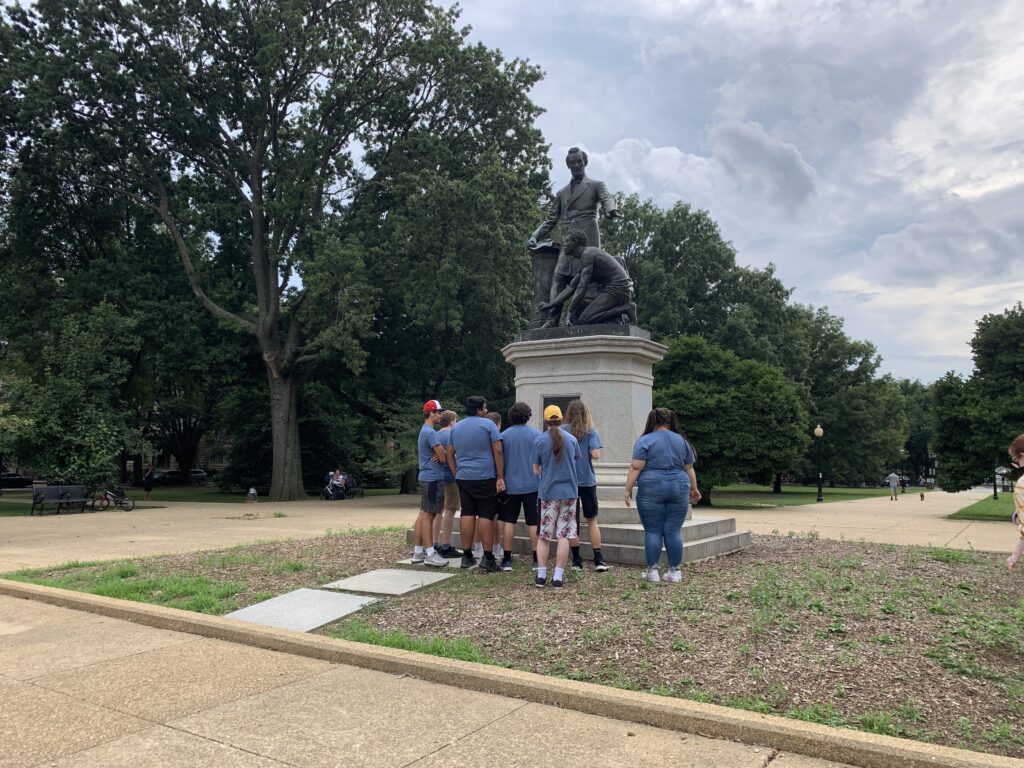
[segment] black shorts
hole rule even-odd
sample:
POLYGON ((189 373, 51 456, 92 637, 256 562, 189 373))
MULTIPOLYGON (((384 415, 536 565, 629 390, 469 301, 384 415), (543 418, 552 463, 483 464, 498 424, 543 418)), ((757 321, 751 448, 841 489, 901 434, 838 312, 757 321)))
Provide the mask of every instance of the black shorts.
POLYGON ((521 507, 524 514, 525 521, 528 526, 538 526, 540 521, 538 505, 538 495, 537 491, 523 494, 499 494, 499 511, 498 518, 501 522, 515 524, 518 520, 521 507))
POLYGON ((582 486, 578 487, 578 491, 580 504, 585 519, 592 519, 598 517, 598 508, 597 485, 593 486, 582 486))
POLYGON ((421 493, 420 510, 427 513, 434 515, 438 514, 442 509, 444 498, 443 482, 439 480, 435 481, 420 481, 421 493))
POLYGON ((457 480, 461 505, 461 517, 477 517, 488 520, 494 520, 497 514, 497 502, 496 479, 492 478, 484 480, 457 480))

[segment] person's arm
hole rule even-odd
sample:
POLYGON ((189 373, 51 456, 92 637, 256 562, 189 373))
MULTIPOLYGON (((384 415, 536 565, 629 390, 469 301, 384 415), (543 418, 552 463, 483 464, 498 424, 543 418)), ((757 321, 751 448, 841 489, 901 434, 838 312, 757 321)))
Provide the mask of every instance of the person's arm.
POLYGON ((692 464, 686 464, 685 469, 690 481, 690 499, 692 503, 697 503, 701 497, 697 484, 697 479, 692 464))
POLYGON ((439 444, 433 445, 434 456, 432 460, 439 462, 437 463, 445 464, 447 461, 447 455, 444 447, 439 444))
POLYGON ((542 466, 539 464, 534 463, 536 464, 533 464, 533 471, 536 476, 538 476, 541 474, 542 466))
POLYGON ((637 480, 640 474, 643 470, 646 464, 646 460, 642 459, 632 459, 628 473, 625 488, 625 504, 628 508, 631 506, 633 490, 637 480))
POLYGON ((614 198, 609 192, 604 182, 597 181, 595 184, 598 196, 605 216, 610 219, 620 218, 621 215, 616 206, 616 202, 614 198))
POLYGON ((600 449, 594 449, 590 450, 590 456, 592 460, 599 460, 601 455, 600 449))
POLYGON ((498 492, 504 492, 506 488, 504 477, 505 469, 504 465, 503 444, 500 439, 492 443, 492 451, 494 459, 497 477, 496 485, 498 492))
POLYGON ((537 242, 550 232, 556 225, 560 219, 562 214, 561 203, 561 195, 556 193, 555 197, 548 210, 547 216, 540 226, 536 229, 527 242, 530 247, 536 246, 537 242))
POLYGON ((542 311, 546 311, 562 304, 573 294, 579 281, 579 273, 577 273, 563 290, 552 300, 541 304, 538 308, 542 311))
POLYGON ((451 472, 454 476, 457 471, 456 453, 453 444, 450 442, 447 447, 446 454, 446 461, 451 472))

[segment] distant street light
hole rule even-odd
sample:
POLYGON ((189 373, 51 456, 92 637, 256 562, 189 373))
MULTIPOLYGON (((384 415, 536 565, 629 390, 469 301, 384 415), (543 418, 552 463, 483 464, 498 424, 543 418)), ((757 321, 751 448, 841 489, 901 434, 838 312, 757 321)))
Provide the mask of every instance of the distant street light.
POLYGON ((823 502, 822 474, 821 467, 821 444, 824 431, 819 423, 815 428, 813 432, 817 446, 817 461, 818 479, 817 502, 823 502))

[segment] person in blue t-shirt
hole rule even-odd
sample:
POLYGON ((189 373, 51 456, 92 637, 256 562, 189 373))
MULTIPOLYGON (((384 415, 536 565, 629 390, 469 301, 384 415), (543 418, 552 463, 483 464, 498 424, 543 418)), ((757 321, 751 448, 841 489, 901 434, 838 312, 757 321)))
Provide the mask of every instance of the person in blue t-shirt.
POLYGON ((531 456, 534 473, 539 477, 538 494, 540 513, 537 549, 538 563, 535 585, 540 589, 546 585, 549 542, 557 539, 555 568, 551 583, 553 588, 562 588, 565 568, 569 554, 569 539, 577 537, 576 508, 578 483, 576 464, 580 457, 579 444, 572 435, 561 430, 562 412, 558 406, 552 405, 544 409, 545 432, 534 440, 531 456))
MULTIPOLYGON (((599 434, 592 421, 590 410, 582 400, 574 399, 567 405, 565 413, 565 424, 561 427, 576 438, 580 446, 581 456, 577 466, 579 503, 577 509, 577 527, 579 527, 579 512, 581 508, 588 527, 589 541, 593 551, 595 570, 606 571, 610 568, 603 559, 601 535, 597 521, 598 511, 597 482, 592 461, 600 459, 600 450, 603 446, 599 434)), ((579 538, 570 541, 574 569, 582 570, 583 564, 579 549, 579 538)))
MULTIPOLYGON (((451 545, 454 518, 460 508, 458 488, 453 474, 445 459, 442 468, 444 475, 443 485, 444 497, 442 514, 435 517, 434 526, 434 534, 435 548, 444 558, 456 558, 461 557, 461 553, 451 545)), ((457 414, 450 410, 444 410, 441 415, 438 424, 438 438, 446 454, 451 435, 451 429, 458 420, 457 414)))
POLYGON ((418 478, 421 488, 420 511, 414 527, 414 549, 412 560, 414 564, 424 563, 436 567, 448 566, 448 560, 436 551, 433 545, 433 521, 443 507, 443 465, 447 457, 435 430, 443 409, 439 401, 430 399, 423 406, 424 422, 418 437, 418 478))
POLYGON ((499 495, 499 520, 503 525, 503 554, 501 569, 506 572, 512 570, 512 550, 514 542, 516 524, 522 509, 529 534, 534 564, 537 564, 537 540, 539 520, 537 492, 539 478, 534 474, 531 457, 534 442, 542 433, 527 424, 532 415, 532 410, 526 403, 516 402, 508 411, 509 427, 502 433, 505 464, 506 492, 499 495))
POLYGON ((460 527, 460 539, 464 551, 461 568, 473 568, 476 564, 472 551, 474 535, 479 527, 484 550, 479 566, 489 573, 501 570, 493 555, 495 535, 494 522, 497 512, 497 493, 505 491, 505 473, 501 434, 495 424, 486 418, 487 402, 483 396, 473 396, 467 399, 466 416, 453 427, 447 451, 447 462, 455 477, 459 489, 461 506, 460 527))
POLYGON ((675 413, 668 408, 655 408, 649 414, 643 434, 635 443, 625 489, 625 503, 628 508, 631 504, 633 489, 639 480, 637 508, 645 533, 645 552, 646 568, 642 576, 645 581, 660 582, 658 568, 663 544, 667 554, 669 568, 665 575, 665 581, 677 583, 681 581, 681 565, 683 554, 682 527, 688 512, 689 501, 698 502, 700 497, 693 465, 697 456, 694 449, 682 433, 675 413))

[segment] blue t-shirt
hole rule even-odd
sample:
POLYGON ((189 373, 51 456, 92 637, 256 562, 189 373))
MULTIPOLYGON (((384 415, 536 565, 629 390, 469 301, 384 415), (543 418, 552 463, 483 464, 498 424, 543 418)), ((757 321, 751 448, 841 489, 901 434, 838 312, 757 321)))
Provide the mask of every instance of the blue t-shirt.
MULTIPOLYGON (((437 433, 440 444, 445 451, 450 443, 451 437, 451 429, 440 429, 437 433)), ((442 465, 443 482, 447 483, 451 483, 455 482, 455 478, 446 461, 442 465)))
POLYGON ((632 458, 646 461, 645 470, 685 470, 685 465, 692 465, 695 460, 695 454, 692 447, 681 435, 670 430, 657 429, 652 432, 642 436, 636 441, 633 451, 632 458))
POLYGON ((443 479, 443 472, 442 465, 436 459, 434 447, 441 444, 436 429, 425 422, 420 431, 418 439, 418 462, 419 467, 418 480, 422 482, 438 481, 443 479))
POLYGON ((538 477, 533 473, 532 450, 534 442, 541 434, 538 430, 528 425, 515 425, 507 428, 502 434, 505 468, 506 493, 511 494, 524 494, 538 491, 538 477))
POLYGON ((480 416, 472 416, 463 419, 456 423, 451 432, 451 442, 455 449, 457 462, 456 479, 461 480, 483 480, 496 478, 496 471, 491 444, 502 440, 502 436, 494 422, 480 416))
MULTIPOLYGON (((579 442, 581 456, 576 467, 579 487, 597 486, 597 481, 593 466, 593 461, 591 457, 591 451, 603 447, 599 434, 593 426, 579 442)), ((562 428, 565 433, 572 434, 567 426, 563 424, 562 428)))
POLYGON ((541 465, 541 473, 539 477, 538 499, 545 500, 574 499, 578 497, 576 465, 580 457, 580 450, 578 442, 571 434, 563 433, 564 447, 560 460, 556 461, 553 453, 550 435, 546 431, 535 439, 531 453, 531 463, 541 465))

